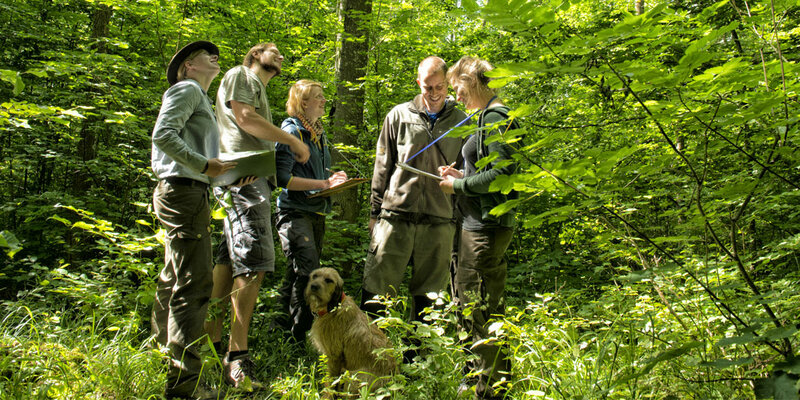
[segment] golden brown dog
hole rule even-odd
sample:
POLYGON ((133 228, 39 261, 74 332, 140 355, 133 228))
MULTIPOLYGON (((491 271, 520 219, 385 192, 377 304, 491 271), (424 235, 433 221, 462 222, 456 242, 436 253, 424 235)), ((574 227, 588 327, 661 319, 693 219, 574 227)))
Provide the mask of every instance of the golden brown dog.
MULTIPOLYGON (((351 372, 360 381, 367 384, 371 390, 384 385, 388 378, 396 369, 396 363, 391 347, 391 343, 382 331, 361 311, 353 300, 343 292, 343 280, 334 268, 320 268, 313 271, 305 291, 305 299, 311 310, 316 316, 311 329, 311 338, 316 348, 328 357, 328 373, 334 379, 342 374, 346 370, 351 372)), ((348 392, 358 393, 358 385, 350 385, 348 392)))

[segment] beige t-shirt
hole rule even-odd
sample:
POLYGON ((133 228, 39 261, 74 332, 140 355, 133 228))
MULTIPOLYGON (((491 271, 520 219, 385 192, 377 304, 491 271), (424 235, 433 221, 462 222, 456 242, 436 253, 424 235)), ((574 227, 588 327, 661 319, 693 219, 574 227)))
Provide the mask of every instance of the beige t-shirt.
POLYGON ((275 150, 275 142, 257 138, 242 130, 236 123, 232 108, 230 106, 230 101, 236 101, 253 106, 258 114, 271 123, 273 122, 266 93, 266 88, 255 73, 247 67, 240 65, 229 70, 223 77, 217 94, 216 105, 216 113, 220 134, 220 151, 225 153, 246 151, 265 150, 275 150))
MULTIPOLYGON (((275 143, 272 141, 260 139, 242 130, 236 123, 232 108, 230 106, 231 101, 236 101, 253 106, 257 114, 261 116, 267 121, 272 123, 272 117, 264 85, 256 74, 244 65, 240 65, 227 71, 222 80, 217 94, 216 105, 216 113, 220 139, 220 152, 225 153, 264 150, 275 150, 275 143)), ((273 187, 277 187, 276 176, 266 177, 273 187)))

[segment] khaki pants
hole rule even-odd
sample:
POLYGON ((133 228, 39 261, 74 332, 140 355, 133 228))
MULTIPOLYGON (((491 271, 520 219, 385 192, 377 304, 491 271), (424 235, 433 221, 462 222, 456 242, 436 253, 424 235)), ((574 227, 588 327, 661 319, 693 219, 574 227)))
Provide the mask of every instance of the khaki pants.
POLYGON ((159 276, 153 308, 153 331, 159 344, 169 347, 171 360, 167 376, 167 388, 199 380, 202 367, 202 360, 198 350, 205 332, 203 327, 213 283, 210 232, 210 216, 207 185, 198 182, 193 184, 172 184, 160 180, 153 195, 155 212, 167 232, 165 246, 165 265, 159 276))
MULTIPOLYGON (((457 266, 455 276, 455 286, 456 300, 461 308, 473 302, 472 312, 469 316, 460 318, 464 330, 469 333, 472 344, 491 337, 488 331, 489 321, 493 316, 503 316, 505 312, 505 285, 507 274, 507 264, 503 256, 511 241, 513 230, 508 228, 497 228, 478 231, 461 231, 457 266)), ((483 370, 476 388, 476 393, 483 394, 490 390, 492 384, 504 377, 509 378, 510 364, 504 349, 491 342, 486 342, 472 346, 471 351, 479 357, 474 366, 476 370, 483 370)))
POLYGON ((455 232, 454 224, 448 222, 426 223, 432 221, 410 221, 398 218, 380 218, 374 226, 370 247, 367 255, 363 283, 364 290, 376 294, 396 296, 410 262, 413 266, 409 290, 410 296, 422 296, 430 292, 438 292, 446 289, 448 279, 453 237, 455 232))

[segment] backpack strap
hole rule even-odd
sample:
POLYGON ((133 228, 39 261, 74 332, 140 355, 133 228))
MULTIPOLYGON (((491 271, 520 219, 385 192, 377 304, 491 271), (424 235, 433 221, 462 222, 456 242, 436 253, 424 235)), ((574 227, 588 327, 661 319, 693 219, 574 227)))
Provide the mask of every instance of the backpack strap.
MULTIPOLYGON (((502 116, 504 120, 508 120, 508 114, 504 111, 505 107, 496 107, 488 109, 480 114, 479 117, 478 124, 481 128, 479 132, 477 138, 478 142, 476 147, 478 158, 476 159, 481 159, 488 153, 488 149, 484 144, 485 132, 482 128, 483 128, 483 120, 486 115, 490 113, 496 113, 502 116)), ((519 127, 516 121, 512 121, 506 126, 506 130, 502 130, 503 133, 508 130, 515 129, 519 128, 519 127)))

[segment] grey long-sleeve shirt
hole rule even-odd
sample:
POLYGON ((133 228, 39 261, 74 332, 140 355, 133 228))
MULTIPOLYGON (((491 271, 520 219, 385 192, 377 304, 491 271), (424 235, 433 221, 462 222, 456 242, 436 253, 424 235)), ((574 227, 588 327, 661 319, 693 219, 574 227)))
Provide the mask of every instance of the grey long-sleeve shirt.
POLYGON ((201 173, 209 159, 217 157, 219 153, 219 135, 214 112, 211 106, 211 102, 206 93, 197 82, 191 79, 184 79, 171 87, 163 94, 162 105, 152 135, 152 151, 151 166, 157 178, 162 179, 170 177, 183 177, 209 183, 209 177, 201 173))

